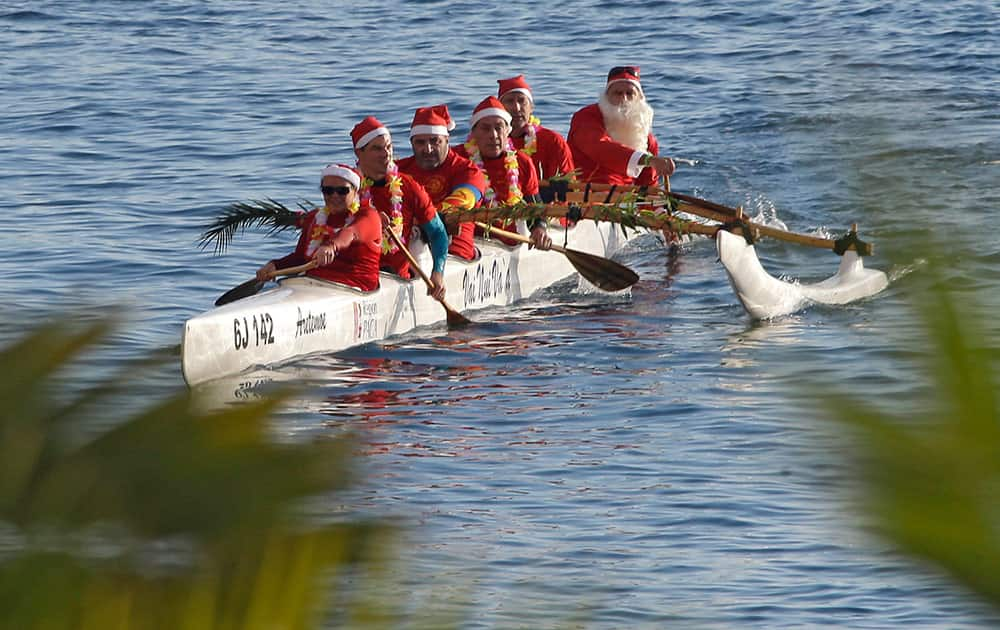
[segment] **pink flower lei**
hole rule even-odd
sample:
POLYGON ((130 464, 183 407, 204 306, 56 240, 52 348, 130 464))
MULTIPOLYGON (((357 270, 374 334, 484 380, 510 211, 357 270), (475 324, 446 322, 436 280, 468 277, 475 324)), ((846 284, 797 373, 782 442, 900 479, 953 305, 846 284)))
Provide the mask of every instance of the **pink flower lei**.
POLYGON ((540 125, 540 119, 534 115, 530 115, 525 136, 525 145, 522 150, 529 156, 534 155, 537 151, 537 132, 540 125))
MULTIPOLYGON (((506 173, 508 186, 508 194, 505 203, 511 205, 522 202, 524 197, 519 185, 519 169, 517 159, 517 153, 508 137, 507 146, 503 161, 506 173)), ((482 172, 487 184, 484 194, 485 201, 483 205, 487 207, 497 206, 496 195, 488 175, 479 149, 474 139, 469 137, 464 145, 471 159, 482 172)))
MULTIPOLYGON (((402 186, 402 178, 394 161, 390 161, 386 174, 387 185, 390 193, 390 229, 400 238, 401 242, 405 242, 403 235, 403 228, 404 224, 402 210, 403 199, 402 186)), ((372 199, 371 188, 373 181, 366 176, 362 182, 360 197, 362 203, 370 207, 375 207, 372 199)), ((396 252, 398 248, 392 239, 383 239, 382 250, 384 254, 390 254, 396 252)))

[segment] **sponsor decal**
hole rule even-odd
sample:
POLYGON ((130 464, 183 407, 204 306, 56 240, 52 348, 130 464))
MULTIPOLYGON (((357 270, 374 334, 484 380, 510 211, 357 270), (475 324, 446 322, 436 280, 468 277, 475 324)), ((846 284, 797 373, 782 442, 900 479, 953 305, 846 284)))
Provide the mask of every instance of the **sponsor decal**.
POLYGON ((362 300, 354 303, 354 339, 364 341, 373 340, 378 338, 378 303, 373 300, 362 300))
POLYGON ((297 320, 295 338, 302 336, 308 335, 327 329, 327 322, 326 313, 321 313, 315 316, 311 311, 307 311, 304 315, 301 308, 297 308, 298 316, 297 320))

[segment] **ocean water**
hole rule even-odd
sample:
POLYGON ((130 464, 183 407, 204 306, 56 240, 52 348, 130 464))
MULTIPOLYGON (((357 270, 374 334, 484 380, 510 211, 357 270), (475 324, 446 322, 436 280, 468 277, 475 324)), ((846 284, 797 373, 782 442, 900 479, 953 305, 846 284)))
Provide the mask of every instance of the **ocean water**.
MULTIPOLYGON (((621 258, 642 276, 628 298, 582 294, 566 282, 514 308, 473 315, 479 324, 459 331, 432 329, 332 356, 310 357, 254 378, 300 382, 307 390, 276 418, 276 432, 289 437, 356 431, 362 438, 363 485, 329 512, 376 512, 408 523, 398 597, 412 604, 464 611, 464 627, 700 627, 982 628, 1000 626, 1000 617, 929 568, 906 559, 877 537, 850 500, 849 448, 800 390, 801 380, 877 402, 896 414, 913 413, 928 389, 912 362, 923 340, 911 303, 932 270, 991 312, 997 308, 1000 248, 991 228, 1000 204, 1000 11, 992 2, 597 2, 475 4, 441 0, 413 2, 18 2, 0 2, 0 208, 7 221, 0 240, 0 341, 9 340, 48 314, 67 308, 124 313, 123 329, 88 367, 93 376, 154 351, 174 357, 137 384, 137 399, 155 398, 183 386, 176 352, 183 323, 261 264, 293 247, 293 238, 246 234, 219 258, 195 244, 205 224, 230 202, 253 198, 316 199, 316 176, 325 163, 351 160, 349 129, 365 115, 375 114, 393 129, 402 156, 413 108, 444 102, 451 108, 462 140, 471 110, 504 76, 527 75, 542 123, 565 133, 573 111, 595 100, 609 66, 638 63, 663 152, 685 159, 671 186, 813 234, 839 234, 854 222, 878 248, 867 264, 890 272, 891 286, 872 300, 841 307, 816 307, 771 322, 751 323, 731 292, 710 240, 693 241, 672 257, 653 239, 638 244, 621 258)), ((811 282, 834 272, 833 254, 769 240, 758 247, 763 263, 776 274, 811 282)), ((247 389, 238 378, 206 392, 223 405, 247 389)), ((994 349, 1000 329, 992 318, 980 343, 994 349)))

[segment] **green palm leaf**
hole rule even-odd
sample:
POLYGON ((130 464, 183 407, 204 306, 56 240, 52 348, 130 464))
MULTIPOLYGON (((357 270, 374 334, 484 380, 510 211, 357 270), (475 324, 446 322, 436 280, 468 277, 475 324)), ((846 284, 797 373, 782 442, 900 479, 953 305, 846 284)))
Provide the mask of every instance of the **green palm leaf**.
POLYGON ((315 208, 309 202, 299 203, 300 211, 293 210, 272 199, 252 200, 245 202, 237 202, 225 207, 222 212, 205 230, 199 238, 199 244, 203 248, 213 245, 216 254, 222 254, 231 242, 237 232, 243 232, 247 227, 267 228, 269 234, 280 232, 298 226, 302 214, 315 208))

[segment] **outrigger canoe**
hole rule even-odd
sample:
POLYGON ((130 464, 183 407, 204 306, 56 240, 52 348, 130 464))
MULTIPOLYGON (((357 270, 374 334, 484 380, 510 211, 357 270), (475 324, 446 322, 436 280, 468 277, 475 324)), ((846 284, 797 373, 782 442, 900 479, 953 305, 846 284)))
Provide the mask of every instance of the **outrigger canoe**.
MULTIPOLYGON (((258 368, 271 367, 312 353, 331 353, 409 332, 415 328, 443 323, 449 315, 513 303, 574 274, 574 267, 569 258, 552 251, 531 250, 525 245, 510 247, 496 241, 477 241, 481 257, 469 263, 450 256, 445 273, 448 307, 426 295, 425 284, 382 273, 379 290, 367 293, 347 286, 306 277, 285 278, 274 288, 211 310, 186 321, 181 347, 183 376, 190 386, 258 368)), ((535 216, 561 217, 573 210, 573 227, 552 226, 550 232, 554 243, 564 243, 575 250, 605 257, 612 256, 639 233, 664 231, 670 235, 700 234, 716 238, 719 256, 738 299, 753 319, 765 319, 790 313, 814 303, 842 304, 870 296, 887 287, 888 279, 883 272, 864 268, 861 256, 871 254, 871 246, 857 239, 854 228, 842 239, 828 239, 793 233, 744 220, 741 210, 673 192, 659 191, 662 198, 670 198, 673 208, 622 199, 638 191, 624 187, 588 184, 585 191, 570 191, 558 202, 527 208, 535 216), (815 285, 782 281, 768 274, 760 263, 753 245, 746 242, 762 235, 838 252, 843 256, 837 274, 815 285), (719 223, 708 224, 687 220, 675 213, 687 214, 719 223)), ((475 209, 448 214, 446 221, 490 221, 497 218, 495 209, 475 209)), ((430 254, 425 250, 417 253, 421 269, 430 268, 430 254)))
MULTIPOLYGON (((181 348, 182 373, 189 386, 265 366, 274 366, 312 353, 332 353, 409 332, 415 328, 445 323, 446 313, 441 304, 426 294, 426 287, 419 279, 411 282, 383 272, 377 291, 365 292, 344 285, 302 276, 285 278, 275 287, 197 315, 185 323, 181 348)), ((560 253, 530 249, 525 245, 507 246, 495 240, 476 240, 481 256, 471 263, 450 256, 445 269, 446 300, 458 311, 465 312, 512 304, 575 274, 574 266, 560 253)), ((553 243, 605 257, 612 256, 640 232, 628 229, 628 234, 615 223, 586 220, 570 228, 550 227, 553 243)), ((422 269, 430 269, 430 255, 425 246, 415 253, 422 269)))

